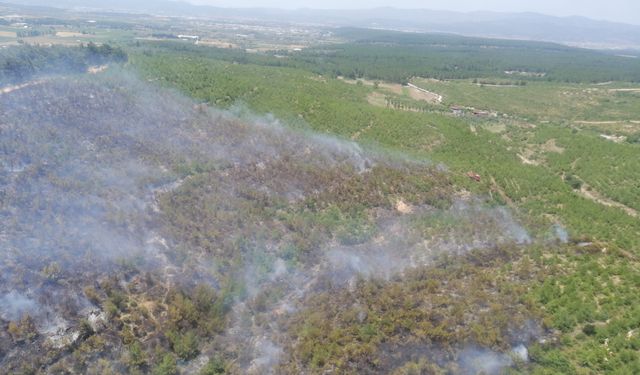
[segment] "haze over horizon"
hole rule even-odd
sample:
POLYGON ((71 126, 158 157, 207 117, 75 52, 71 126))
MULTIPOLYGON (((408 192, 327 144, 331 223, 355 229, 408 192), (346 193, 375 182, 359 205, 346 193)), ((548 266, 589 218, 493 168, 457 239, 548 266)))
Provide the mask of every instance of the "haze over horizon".
POLYGON ((306 8, 323 9, 367 9, 379 7, 391 7, 403 9, 423 9, 465 12, 485 11, 500 12, 531 12, 563 17, 570 16, 580 16, 600 20, 640 25, 640 2, 629 0, 613 0, 606 2, 595 0, 586 0, 579 3, 569 0, 547 0, 533 1, 529 0, 516 2, 505 0, 490 0, 481 2, 470 0, 431 0, 427 1, 413 0, 397 0, 391 6, 387 0, 354 0, 348 1, 326 0, 271 0, 265 1, 251 0, 182 0, 193 4, 226 7, 256 7, 294 9, 306 8))

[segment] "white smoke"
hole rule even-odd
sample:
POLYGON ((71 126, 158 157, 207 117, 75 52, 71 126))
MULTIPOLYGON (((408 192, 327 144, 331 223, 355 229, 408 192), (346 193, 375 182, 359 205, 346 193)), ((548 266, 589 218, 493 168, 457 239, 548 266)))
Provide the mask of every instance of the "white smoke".
MULTIPOLYGON (((170 238, 161 223, 157 195, 169 193, 190 179, 189 171, 182 175, 165 167, 178 162, 213 169, 220 178, 207 187, 216 192, 223 208, 231 213, 241 211, 241 190, 252 188, 268 196, 297 202, 324 189, 306 176, 317 171, 339 168, 361 175, 382 164, 390 165, 406 163, 361 148, 357 143, 288 128, 272 117, 257 117, 237 108, 230 112, 204 108, 194 109, 191 101, 179 95, 149 87, 131 76, 121 75, 77 81, 63 79, 13 92, 0 98, 0 123, 3 127, 0 142, 3 169, 0 179, 0 187, 15 196, 0 214, 4 224, 0 245, 7 249, 0 258, 29 270, 27 282, 42 299, 44 283, 50 290, 51 318, 42 320, 52 335, 70 335, 68 322, 60 318, 56 297, 69 292, 66 285, 56 284, 60 277, 75 283, 83 276, 92 280, 109 272, 119 258, 140 258, 137 268, 161 270, 169 286, 182 280, 216 283, 216 258, 185 245, 191 253, 177 251, 179 239, 170 238), (41 270, 54 262, 61 270, 45 278, 41 270), (281 170, 284 165, 298 168, 293 178, 281 170)), ((256 373, 271 373, 286 356, 278 344, 286 335, 278 321, 299 310, 308 293, 326 290, 325 282, 346 288, 359 278, 388 279, 410 268, 429 265, 442 254, 462 255, 470 251, 502 244, 526 244, 533 241, 525 229, 505 207, 489 207, 477 200, 456 200, 450 208, 416 207, 409 213, 396 212, 393 208, 379 209, 372 237, 346 244, 331 237, 309 256, 314 264, 290 264, 279 255, 280 242, 244 238, 249 245, 239 257, 237 274, 247 293, 237 299, 225 338, 240 348, 238 364, 243 370, 256 373), (272 290, 276 290, 256 313, 249 302, 272 290), (442 227, 428 228, 432 222, 442 227)), ((13 321, 22 314, 40 310, 39 303, 16 292, 8 282, 0 286, 0 318, 13 321)), ((468 352, 471 363, 483 362, 488 370, 500 367, 509 361, 502 355, 479 350, 468 352)), ((78 312, 89 305, 88 301, 68 299, 78 312)), ((15 270, 10 266, 0 266, 6 276, 15 270)), ((79 283, 73 292, 81 296, 79 283)))
POLYGON ((31 299, 20 293, 14 290, 0 297, 0 318, 11 321, 16 321, 22 318, 25 314, 34 315, 39 311, 39 305, 35 300, 31 299))
POLYGON ((459 364, 461 369, 461 373, 467 375, 485 374, 489 375, 500 374, 504 368, 511 366, 513 364, 513 360, 509 355, 481 348, 472 347, 468 347, 459 354, 460 359, 459 364))

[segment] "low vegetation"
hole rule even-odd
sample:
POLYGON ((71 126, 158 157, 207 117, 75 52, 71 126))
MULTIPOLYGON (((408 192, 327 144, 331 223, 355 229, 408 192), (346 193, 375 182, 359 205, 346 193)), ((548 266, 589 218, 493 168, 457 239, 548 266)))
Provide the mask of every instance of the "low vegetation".
POLYGON ((16 47, 2 50, 0 82, 16 84, 45 73, 83 72, 91 65, 129 62, 95 75, 53 79, 2 94, 0 151, 0 215, 6 223, 0 241, 8 250, 2 256, 0 302, 18 309, 0 308, 0 373, 289 373, 494 373, 575 374, 640 372, 640 268, 639 175, 637 106, 638 61, 546 43, 495 40, 339 28, 334 43, 298 50, 251 53, 239 49, 206 47, 177 41, 132 41, 124 50, 106 44, 67 48, 16 47), (410 95, 408 82, 442 97, 440 101, 410 95))

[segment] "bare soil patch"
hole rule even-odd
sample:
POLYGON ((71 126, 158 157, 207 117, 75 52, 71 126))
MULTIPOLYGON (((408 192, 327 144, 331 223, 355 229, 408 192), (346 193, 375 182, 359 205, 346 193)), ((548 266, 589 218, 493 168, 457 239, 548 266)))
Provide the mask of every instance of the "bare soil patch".
POLYGON ((87 72, 90 74, 96 74, 100 73, 104 71, 108 68, 108 65, 104 65, 100 66, 92 66, 87 69, 87 72))
POLYGON ((403 200, 398 200, 396 203, 396 210, 401 213, 404 214, 409 214, 413 212, 413 207, 412 207, 404 202, 403 200))
POLYGON ((36 85, 43 83, 45 81, 32 81, 30 82, 24 83, 19 85, 5 86, 7 87, 0 88, 0 95, 5 94, 7 94, 17 90, 36 85))
POLYGON ((54 34, 58 37, 66 38, 69 37, 86 37, 87 35, 81 33, 75 32, 59 31, 54 34))
POLYGON ((640 88, 623 88, 619 89, 610 89, 607 91, 612 92, 640 92, 640 88))
POLYGON ((524 165, 540 165, 546 163, 545 154, 548 153, 562 153, 566 150, 556 144, 556 139, 550 139, 543 144, 529 144, 519 153, 517 155, 524 165))
POLYGON ((542 149, 543 151, 548 152, 559 153, 561 154, 566 150, 556 144, 556 139, 549 139, 548 141, 543 144, 542 149))
POLYGON ((412 98, 416 100, 421 100, 426 101, 432 103, 438 103, 436 104, 442 103, 443 98, 442 95, 437 94, 424 89, 409 83, 408 85, 409 89, 409 93, 412 98))
POLYGON ((380 83, 379 86, 380 88, 385 89, 392 92, 392 93, 400 95, 404 94, 403 87, 403 86, 399 84, 385 83, 380 83))
POLYGON ((621 143, 625 142, 627 138, 624 136, 618 136, 603 134, 601 134, 600 137, 607 140, 611 141, 615 143, 621 143))
POLYGON ((531 158, 536 154, 530 149, 525 149, 524 152, 520 153, 517 154, 523 164, 528 165, 538 165, 541 163, 531 158))

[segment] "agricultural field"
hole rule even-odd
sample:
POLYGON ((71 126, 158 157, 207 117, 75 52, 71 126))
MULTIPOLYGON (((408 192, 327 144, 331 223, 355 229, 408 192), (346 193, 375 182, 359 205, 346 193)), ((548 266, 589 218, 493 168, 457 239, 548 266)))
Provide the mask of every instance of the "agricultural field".
POLYGON ((420 87, 442 94, 444 104, 452 106, 472 107, 518 117, 537 123, 545 121, 579 126, 592 125, 619 125, 628 124, 631 131, 640 119, 640 86, 621 82, 605 82, 598 84, 579 84, 527 81, 522 85, 518 82, 499 85, 484 82, 501 82, 497 80, 460 80, 440 81, 416 78, 411 81, 420 87))
MULTIPOLYGON (((0 235, 0 333, 0 373, 265 374, 581 374, 640 373, 640 61, 552 44, 358 29, 303 28, 285 38, 276 36, 291 25, 241 24, 253 37, 232 36, 234 25, 183 20, 172 30, 162 20, 133 17, 101 33, 67 26, 44 38, 93 41, 68 47, 22 38, 24 45, 0 48, 0 217, 5 224, 0 235), (195 30, 207 35, 196 42, 172 37, 195 30)), ((3 26, 0 38, 12 39, 10 28, 3 26)))
POLYGON ((152 16, 125 13, 114 15, 97 12, 79 11, 58 11, 54 14, 27 9, 16 6, 0 4, 0 47, 20 44, 77 46, 89 43, 127 44, 153 41, 161 44, 182 43, 186 45, 196 45, 238 50, 251 54, 282 50, 286 52, 298 51, 313 45, 338 42, 344 40, 325 28, 311 25, 285 24, 277 24, 256 20, 241 22, 225 19, 200 19, 196 21, 179 17, 163 16, 152 16))

